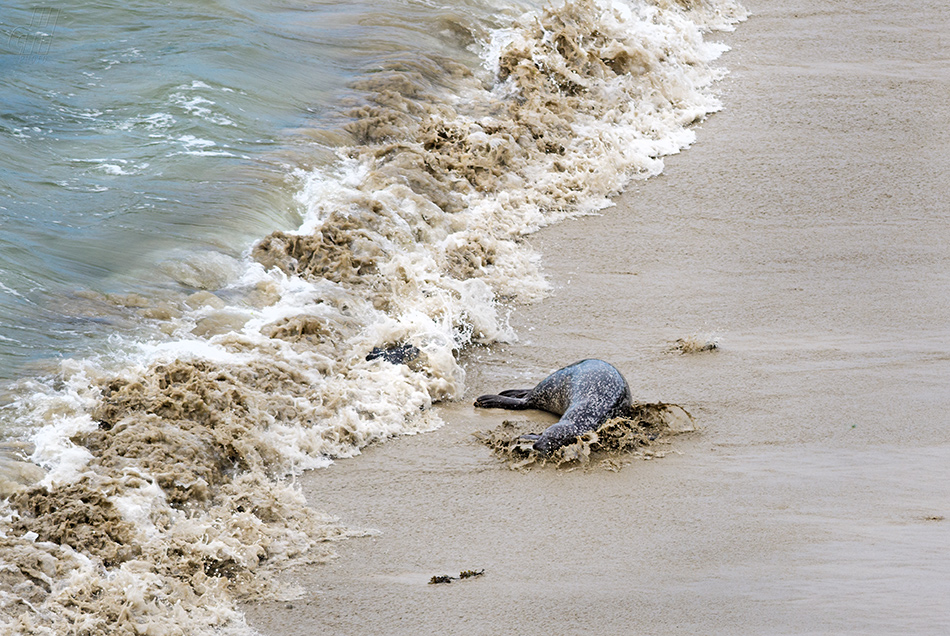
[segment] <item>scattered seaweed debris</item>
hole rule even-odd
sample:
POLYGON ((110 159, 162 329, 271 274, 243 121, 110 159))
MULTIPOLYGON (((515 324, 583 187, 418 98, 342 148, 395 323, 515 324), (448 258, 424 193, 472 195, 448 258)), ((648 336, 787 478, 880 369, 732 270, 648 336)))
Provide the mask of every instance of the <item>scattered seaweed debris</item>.
POLYGON ((523 438, 525 434, 537 432, 537 424, 529 421, 505 421, 498 427, 489 431, 475 433, 476 438, 491 448, 495 455, 507 461, 512 469, 524 470, 551 463, 560 468, 588 467, 596 459, 605 470, 616 471, 622 469, 624 457, 651 459, 665 456, 669 451, 670 437, 696 430, 692 416, 679 405, 664 403, 637 403, 632 405, 624 416, 609 420, 596 431, 590 431, 579 437, 574 443, 563 446, 550 455, 542 455, 533 449, 533 440, 523 438))
POLYGON ((485 571, 484 568, 480 570, 467 570, 460 572, 459 579, 464 579, 477 577, 483 575, 485 571))
POLYGON ((457 578, 449 575, 440 575, 432 576, 429 581, 429 584, 445 584, 450 583, 454 580, 462 580, 477 577, 484 575, 485 569, 479 570, 465 570, 461 572, 457 578))
POLYGON ((670 348, 670 352, 677 352, 683 354, 693 354, 718 350, 720 348, 719 337, 709 334, 704 335, 694 334, 676 340, 670 348))
POLYGON ((452 580, 454 580, 454 577, 447 575, 435 575, 429 580, 429 584, 444 584, 451 583, 452 580))

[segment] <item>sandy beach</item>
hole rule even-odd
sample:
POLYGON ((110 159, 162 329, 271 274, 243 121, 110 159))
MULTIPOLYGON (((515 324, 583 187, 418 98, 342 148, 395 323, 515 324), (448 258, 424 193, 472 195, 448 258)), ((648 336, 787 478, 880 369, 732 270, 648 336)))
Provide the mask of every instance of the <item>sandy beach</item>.
POLYGON ((950 492, 945 475, 950 458, 950 179, 950 19, 943 3, 875 0, 855 5, 804 0, 782 3, 748 0, 751 19, 719 38, 733 48, 721 61, 732 73, 720 85, 725 109, 700 125, 695 146, 667 160, 662 176, 634 184, 603 214, 562 223, 531 236, 555 290, 535 305, 516 307, 510 319, 520 342, 466 352, 467 396, 438 407, 446 426, 432 433, 392 440, 300 479, 311 506, 375 534, 336 544, 336 560, 288 572, 284 578, 304 591, 298 600, 246 605, 247 622, 265 634, 877 634, 950 632, 950 492), (701 430, 675 439, 666 457, 629 462, 622 470, 511 471, 471 435, 512 418, 553 422, 547 414, 474 410, 472 400, 479 394, 533 385, 557 367, 588 357, 607 359, 625 373, 636 399, 680 403, 694 415, 701 430), (717 351, 685 355, 670 350, 675 340, 693 335, 719 339, 717 351), (484 569, 483 577, 429 586, 431 576, 484 569))

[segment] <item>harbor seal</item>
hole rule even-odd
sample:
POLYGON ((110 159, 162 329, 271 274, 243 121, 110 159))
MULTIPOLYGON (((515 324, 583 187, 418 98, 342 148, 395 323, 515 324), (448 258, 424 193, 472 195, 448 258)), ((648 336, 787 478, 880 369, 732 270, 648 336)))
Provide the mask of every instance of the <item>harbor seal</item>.
POLYGON ((630 389, 625 379, 615 367, 601 360, 587 359, 565 367, 548 376, 532 389, 506 390, 497 395, 484 395, 476 398, 474 406, 484 408, 500 408, 516 410, 535 409, 547 411, 561 416, 560 420, 538 435, 527 435, 522 437, 536 441, 532 448, 543 454, 547 454, 571 442, 585 432, 597 429, 610 418, 625 414, 631 405, 630 389))

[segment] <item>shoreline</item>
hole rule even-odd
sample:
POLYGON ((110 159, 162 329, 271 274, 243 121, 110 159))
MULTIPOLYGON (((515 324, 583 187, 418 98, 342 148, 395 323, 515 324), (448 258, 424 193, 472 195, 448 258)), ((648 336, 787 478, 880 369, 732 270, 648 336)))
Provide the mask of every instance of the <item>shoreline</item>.
POLYGON ((300 600, 245 604, 248 624, 265 634, 574 633, 622 634, 851 633, 941 632, 948 628, 950 510, 941 484, 950 449, 947 336, 950 248, 941 202, 950 201, 946 133, 950 107, 938 99, 950 86, 950 74, 939 66, 939 6, 932 2, 895 15, 882 0, 857 13, 800 0, 790 7, 748 1, 751 19, 719 38, 734 48, 721 59, 731 74, 719 85, 726 108, 700 125, 695 146, 667 161, 662 175, 635 184, 602 214, 559 223, 528 238, 541 253, 553 294, 536 304, 516 308, 510 320, 521 341, 465 353, 466 397, 437 407, 446 425, 434 432, 391 440, 299 479, 311 506, 338 516, 347 527, 378 530, 376 535, 339 542, 332 563, 293 569, 283 579, 305 591, 300 600), (637 400, 676 402, 694 414, 701 432, 672 439, 672 453, 657 461, 633 461, 621 470, 511 471, 471 436, 509 419, 551 422, 553 415, 474 410, 470 401, 481 393, 534 384, 554 369, 586 357, 602 357, 623 371, 637 400), (690 356, 669 352, 674 340, 695 334, 720 336, 722 349, 690 356), (485 569, 485 576, 441 586, 428 586, 430 576, 485 569))

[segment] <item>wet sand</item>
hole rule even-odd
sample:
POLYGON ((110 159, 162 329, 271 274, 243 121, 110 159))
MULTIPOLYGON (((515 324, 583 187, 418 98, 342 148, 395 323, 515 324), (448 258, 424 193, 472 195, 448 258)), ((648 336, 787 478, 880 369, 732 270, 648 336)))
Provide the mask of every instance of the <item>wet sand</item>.
POLYGON ((532 237, 556 290, 546 301, 516 309, 511 318, 521 342, 467 353, 468 391, 464 400, 439 407, 447 425, 434 433, 396 439, 301 479, 311 505, 377 535, 340 542, 334 562, 290 571, 285 578, 305 590, 300 600, 247 605, 248 622, 265 634, 934 634, 950 632, 950 490, 945 477, 950 458, 950 179, 950 65, 947 58, 950 24, 942 4, 871 1, 857 7, 806 0, 778 4, 748 1, 753 16, 724 40, 734 48, 722 61, 733 73, 720 85, 726 109, 701 125, 696 146, 669 160, 663 176, 632 186, 605 214, 560 224, 532 237), (512 472, 471 436, 510 418, 549 423, 555 418, 534 412, 475 411, 470 401, 481 393, 531 386, 553 369, 586 357, 609 359, 625 374, 637 399, 679 402, 694 414, 702 430, 673 440, 674 453, 652 461, 633 461, 618 472, 602 470, 512 472), (668 351, 676 339, 695 334, 718 336, 720 350, 687 356, 668 351), (428 586, 430 576, 484 568, 484 577, 428 586))

